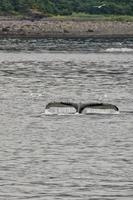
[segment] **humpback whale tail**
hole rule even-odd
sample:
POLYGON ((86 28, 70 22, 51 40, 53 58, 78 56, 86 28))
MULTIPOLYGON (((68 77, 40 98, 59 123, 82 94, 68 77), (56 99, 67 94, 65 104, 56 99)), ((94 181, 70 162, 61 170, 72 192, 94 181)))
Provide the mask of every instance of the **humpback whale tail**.
POLYGON ((47 114, 76 114, 74 113, 87 114, 95 113, 104 114, 115 114, 119 112, 119 111, 118 107, 112 104, 102 103, 84 103, 86 104, 79 103, 81 104, 75 103, 59 102, 51 102, 46 105, 45 112, 47 114))

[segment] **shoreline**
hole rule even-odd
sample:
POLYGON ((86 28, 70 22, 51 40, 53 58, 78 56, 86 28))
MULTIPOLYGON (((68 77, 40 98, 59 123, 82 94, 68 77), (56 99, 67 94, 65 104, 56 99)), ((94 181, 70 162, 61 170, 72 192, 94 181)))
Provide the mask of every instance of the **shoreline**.
POLYGON ((133 22, 108 21, 96 21, 82 20, 76 19, 77 20, 68 19, 70 20, 55 19, 47 18, 40 20, 36 21, 28 20, 20 20, 16 19, 12 20, 7 19, 5 20, 0 20, 0 38, 53 38, 78 38, 99 37, 110 37, 115 38, 120 37, 122 38, 133 37, 133 22))

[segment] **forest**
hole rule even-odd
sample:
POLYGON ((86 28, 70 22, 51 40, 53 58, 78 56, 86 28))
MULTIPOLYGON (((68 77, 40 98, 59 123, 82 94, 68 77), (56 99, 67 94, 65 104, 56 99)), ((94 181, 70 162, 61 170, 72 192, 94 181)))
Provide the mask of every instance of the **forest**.
POLYGON ((133 0, 0 0, 0 15, 19 15, 17 14, 27 15, 31 10, 35 11, 40 12, 45 15, 51 16, 60 15, 71 15, 74 13, 96 14, 117 15, 133 15, 133 0))

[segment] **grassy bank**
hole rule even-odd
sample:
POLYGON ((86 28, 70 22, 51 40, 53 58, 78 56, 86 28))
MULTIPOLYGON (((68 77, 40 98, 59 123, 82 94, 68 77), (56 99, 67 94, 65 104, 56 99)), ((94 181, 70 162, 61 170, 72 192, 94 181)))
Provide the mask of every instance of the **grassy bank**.
POLYGON ((78 19, 79 20, 83 20, 98 21, 114 21, 129 22, 133 22, 133 16, 127 15, 92 15, 84 13, 73 13, 72 15, 66 16, 59 15, 50 17, 56 19, 68 20, 72 19, 74 20, 78 19))

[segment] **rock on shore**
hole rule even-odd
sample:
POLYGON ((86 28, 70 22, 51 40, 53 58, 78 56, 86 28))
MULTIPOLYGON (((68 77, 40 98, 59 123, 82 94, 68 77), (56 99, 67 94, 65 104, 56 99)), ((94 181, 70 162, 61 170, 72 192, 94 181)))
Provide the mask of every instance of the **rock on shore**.
POLYGON ((79 37, 100 36, 124 36, 122 37, 127 36, 133 37, 133 22, 128 22, 108 21, 98 21, 76 20, 63 20, 51 19, 47 18, 39 21, 23 20, 9 20, 11 19, 4 20, 0 20, 0 37, 79 37))

